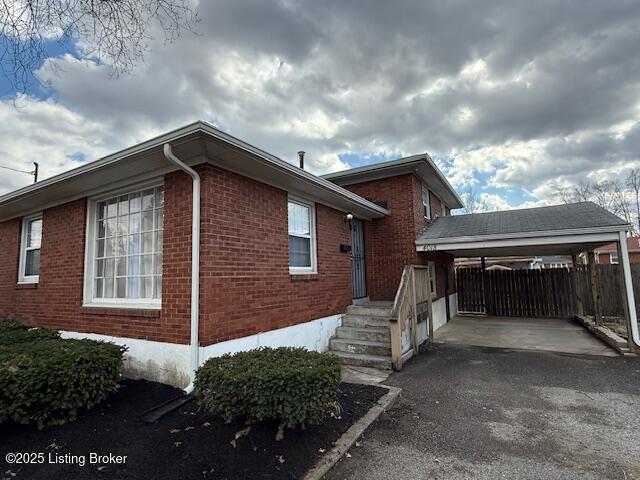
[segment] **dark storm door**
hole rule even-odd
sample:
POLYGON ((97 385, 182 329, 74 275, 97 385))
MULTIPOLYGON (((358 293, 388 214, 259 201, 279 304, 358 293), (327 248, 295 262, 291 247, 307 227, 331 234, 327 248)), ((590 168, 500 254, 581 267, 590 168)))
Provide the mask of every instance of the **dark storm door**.
POLYGON ((365 253, 363 225, 363 221, 356 219, 350 220, 351 249, 352 271, 352 293, 354 299, 366 297, 367 293, 366 282, 365 253))

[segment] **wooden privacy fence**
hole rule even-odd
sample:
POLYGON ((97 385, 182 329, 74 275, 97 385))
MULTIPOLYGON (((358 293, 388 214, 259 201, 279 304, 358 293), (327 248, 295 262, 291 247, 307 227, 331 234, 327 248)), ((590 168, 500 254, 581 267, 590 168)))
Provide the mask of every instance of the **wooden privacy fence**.
MULTIPOLYGON (((601 316, 624 318, 624 287, 621 275, 621 265, 597 264, 595 268, 595 292, 601 311, 601 316)), ((595 316, 594 306, 588 266, 580 265, 574 269, 577 296, 582 303, 586 315, 595 316)), ((636 308, 640 313, 640 263, 635 263, 630 265, 636 304, 636 308)))
POLYGON ((462 313, 485 313, 489 315, 531 317, 572 317, 575 313, 576 298, 572 272, 568 269, 524 270, 492 270, 483 272, 481 268, 462 268, 457 270, 456 278, 458 298, 458 310, 462 313))
POLYGON ((433 336, 432 307, 429 272, 428 267, 421 265, 406 265, 404 269, 392 309, 390 327, 392 362, 394 370, 400 370, 404 362, 412 355, 418 353, 419 345, 433 336))

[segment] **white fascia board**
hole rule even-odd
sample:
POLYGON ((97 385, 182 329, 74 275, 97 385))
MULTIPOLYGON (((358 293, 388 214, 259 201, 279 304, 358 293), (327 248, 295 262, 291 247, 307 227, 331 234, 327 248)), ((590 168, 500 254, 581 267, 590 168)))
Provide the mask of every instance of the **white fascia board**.
POLYGON ((508 239, 518 239, 544 237, 563 236, 571 236, 588 234, 607 233, 611 232, 628 231, 631 225, 624 225, 619 225, 600 227, 592 227, 581 229, 553 230, 525 232, 519 232, 490 235, 484 235, 436 238, 432 239, 416 239, 416 245, 454 244, 483 241, 481 242, 508 239))
POLYGON ((494 248, 521 247, 530 246, 559 245, 566 244, 595 243, 615 241, 619 235, 619 230, 600 233, 562 234, 544 236, 540 235, 527 237, 518 237, 498 239, 490 239, 471 241, 451 241, 435 243, 416 242, 417 251, 443 251, 472 250, 494 248))
MULTIPOLYGON (((118 152, 12 192, 0 196, 0 210, 3 204, 19 201, 50 186, 64 182, 72 178, 93 172, 116 163, 130 157, 181 139, 190 135, 201 133, 218 139, 250 154, 253 158, 258 157, 280 170, 292 175, 296 178, 313 184, 359 206, 373 217, 381 217, 389 215, 388 210, 359 196, 352 192, 322 178, 312 174, 243 141, 221 131, 206 122, 198 121, 118 152)), ((42 210, 96 193, 89 191, 73 197, 54 199, 42 206, 38 205, 37 209, 42 210)), ((152 172, 153 176, 176 169, 170 165, 165 168, 152 172)), ((0 216, 0 222, 14 217, 4 217, 0 216)))

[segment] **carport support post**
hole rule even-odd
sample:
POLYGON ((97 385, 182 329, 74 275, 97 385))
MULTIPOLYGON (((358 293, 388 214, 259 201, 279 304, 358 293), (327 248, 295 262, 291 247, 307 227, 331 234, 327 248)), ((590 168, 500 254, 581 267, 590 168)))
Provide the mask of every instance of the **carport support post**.
POLYGON ((634 322, 637 329, 637 314, 634 295, 629 257, 626 241, 626 232, 620 232, 620 239, 617 243, 617 251, 620 264, 619 269, 622 281, 622 301, 623 305, 627 330, 628 345, 630 350, 636 353, 640 352, 640 348, 636 345, 632 339, 633 335, 632 322, 634 322))
POLYGON ((576 303, 577 313, 580 315, 584 315, 584 307, 583 300, 581 294, 578 290, 577 274, 577 267, 579 263, 579 256, 576 254, 572 254, 572 282, 576 299, 576 303))
POLYGON ((597 276, 595 260, 595 255, 594 251, 589 251, 587 256, 588 260, 588 267, 590 280, 591 292, 593 302, 594 312, 594 318, 597 325, 603 325, 602 316, 602 307, 600 302, 599 291, 597 283, 597 276))

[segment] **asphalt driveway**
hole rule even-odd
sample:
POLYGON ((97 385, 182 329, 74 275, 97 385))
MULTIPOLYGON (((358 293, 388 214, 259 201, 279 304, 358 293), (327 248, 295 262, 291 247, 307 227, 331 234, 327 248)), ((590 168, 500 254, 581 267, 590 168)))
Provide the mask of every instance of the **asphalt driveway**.
POLYGON ((640 359, 581 356, 554 353, 436 344, 407 364, 402 372, 392 374, 385 383, 401 387, 403 391, 399 401, 371 427, 360 441, 326 477, 331 480, 356 479, 454 479, 458 478, 559 479, 640 479, 640 359))

